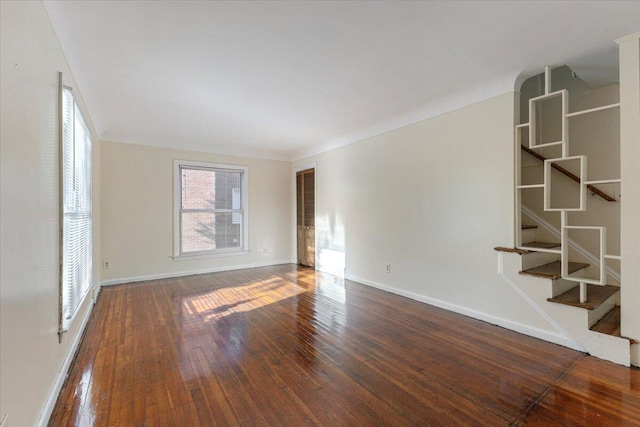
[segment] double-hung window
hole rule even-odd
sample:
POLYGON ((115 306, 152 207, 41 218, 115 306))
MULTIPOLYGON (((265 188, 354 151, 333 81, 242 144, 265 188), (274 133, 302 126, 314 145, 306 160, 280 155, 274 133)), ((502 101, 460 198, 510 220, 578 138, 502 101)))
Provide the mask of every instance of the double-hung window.
POLYGON ((184 161, 176 160, 174 164, 175 185, 174 220, 174 258, 178 259, 196 256, 212 256, 244 253, 248 252, 247 213, 247 167, 242 166, 184 161))
POLYGON ((91 134, 76 104, 71 89, 61 85, 61 139, 60 143, 61 191, 61 268, 60 295, 60 333, 67 330, 78 309, 91 287, 92 281, 92 251, 93 247, 92 234, 92 153, 91 134))

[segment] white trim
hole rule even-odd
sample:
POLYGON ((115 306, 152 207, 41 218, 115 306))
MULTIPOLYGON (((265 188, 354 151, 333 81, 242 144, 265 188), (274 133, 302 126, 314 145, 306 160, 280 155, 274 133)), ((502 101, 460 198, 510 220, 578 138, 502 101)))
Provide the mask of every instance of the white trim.
POLYGON ((588 185, 601 184, 610 184, 621 183, 621 179, 606 179, 604 180, 599 180, 587 181, 584 183, 588 185))
POLYGON ((345 278, 352 281, 411 299, 420 302, 437 307, 469 317, 502 327, 529 336, 581 351, 583 351, 576 342, 568 338, 536 328, 512 321, 448 302, 432 298, 412 292, 400 289, 368 280, 363 278, 347 274, 345 278))
POLYGON ((192 270, 159 274, 142 276, 137 276, 106 280, 101 282, 101 286, 108 286, 145 281, 179 277, 217 272, 237 270, 287 264, 295 264, 297 261, 289 260, 281 260, 277 261, 258 263, 227 266, 218 267, 198 270, 192 270))
POLYGON ((514 151, 515 175, 514 180, 515 187, 514 189, 515 217, 514 226, 515 246, 517 247, 522 244, 522 225, 521 210, 517 208, 521 205, 521 200, 522 196, 521 191, 518 187, 522 185, 522 166, 521 156, 522 136, 521 127, 520 129, 517 125, 514 134, 514 140, 515 144, 514 151))
POLYGON ((197 168, 201 168, 205 170, 215 169, 218 170, 241 171, 242 175, 241 193, 242 195, 242 217, 243 223, 241 227, 242 243, 242 247, 232 253, 227 251, 227 254, 238 255, 249 251, 249 197, 248 199, 249 167, 246 165, 226 164, 174 159, 173 164, 173 183, 174 187, 173 192, 174 196, 173 203, 173 259, 177 261, 184 257, 189 257, 192 259, 206 255, 209 257, 222 256, 226 255, 224 250, 222 251, 217 250, 195 253, 192 255, 181 253, 180 236, 181 186, 181 179, 180 168, 183 166, 197 168))
POLYGON ((627 40, 633 39, 640 38, 640 32, 636 32, 622 37, 615 40, 616 43, 619 44, 627 40))
POLYGON ((524 245, 518 246, 517 249, 525 250, 535 252, 542 252, 556 254, 560 254, 563 252, 559 249, 551 249, 536 247, 528 247, 525 243, 524 245))
MULTIPOLYGON (((52 414, 60 392, 66 378, 72 362, 75 356, 83 336, 84 332, 94 308, 95 298, 92 297, 91 303, 87 309, 84 317, 76 335, 60 368, 57 374, 52 387, 43 406, 40 417, 36 425, 39 427, 46 427, 52 414)), ((99 284, 96 281, 90 288, 91 291, 99 284)), ((93 296, 94 292, 90 292, 93 296)))
MULTIPOLYGON (((522 205, 521 208, 524 213, 556 237, 559 238, 561 233, 549 223, 540 217, 526 206, 522 205)), ((593 263, 595 267, 600 268, 600 263, 598 259, 584 248, 571 239, 567 239, 569 245, 592 263, 593 263)), ((608 266, 606 269, 607 274, 614 278, 619 282, 621 282, 620 274, 608 266)))
POLYGON ((549 95, 551 92, 551 66, 547 65, 544 68, 544 91, 545 95, 549 95))
POLYGON ((217 258, 224 257, 239 256, 246 255, 251 252, 247 250, 243 250, 239 251, 235 250, 234 251, 224 252, 217 252, 213 253, 209 252, 201 252, 189 253, 176 256, 172 256, 173 260, 178 262, 185 261, 201 259, 217 258))
POLYGON ((317 165, 317 162, 315 161, 311 161, 299 166, 295 167, 293 171, 295 176, 296 173, 301 171, 311 169, 315 169, 317 165))
POLYGON ((610 109, 620 107, 620 103, 616 103, 614 104, 606 105, 594 108, 589 109, 566 114, 567 119, 568 118, 577 116, 594 112, 610 109))
POLYGON ((529 185, 519 185, 515 188, 519 189, 523 189, 540 188, 544 188, 544 184, 533 184, 529 185))

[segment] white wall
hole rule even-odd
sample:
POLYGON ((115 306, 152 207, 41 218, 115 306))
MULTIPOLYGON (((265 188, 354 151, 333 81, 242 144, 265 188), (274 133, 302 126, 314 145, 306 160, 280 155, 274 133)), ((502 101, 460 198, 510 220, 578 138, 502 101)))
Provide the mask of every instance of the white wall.
POLYGON ((164 277, 215 270, 287 262, 294 259, 291 243, 291 185, 290 166, 288 162, 254 159, 119 143, 101 142, 102 190, 102 260, 110 260, 111 268, 102 270, 103 283, 110 284, 155 277, 164 277), (173 163, 175 159, 243 165, 248 166, 249 245, 250 253, 245 255, 182 261, 173 261, 173 163), (268 254, 262 253, 266 247, 268 254))
MULTIPOLYGON (((624 336, 640 340, 640 193, 640 32, 618 40, 620 51, 621 122, 622 186, 623 201, 621 216, 621 224, 623 232, 621 244, 622 262, 622 278, 621 331, 624 336)), ((640 343, 632 346, 632 364, 640 367, 640 343)))
POLYGON ((513 157, 514 93, 508 93, 462 109, 294 163, 292 169, 316 162, 316 224, 318 269, 337 271, 346 266, 346 277, 432 302, 508 326, 552 331, 551 327, 503 282, 497 273, 497 255, 493 248, 498 245, 513 246, 513 157), (325 261, 343 259, 334 253, 344 254, 344 266, 325 261), (391 274, 385 272, 385 264, 391 264, 391 274))
MULTIPOLYGON (((58 154, 58 70, 65 74, 65 83, 72 85, 78 102, 82 101, 42 2, 19 2, 1 1, 0 5, 1 25, 1 79, 1 137, 0 141, 1 175, 0 230, 1 236, 0 271, 0 417, 7 415, 10 426, 31 426, 37 423, 44 408, 51 408, 64 375, 61 369, 72 355, 73 343, 79 336, 82 323, 90 309, 91 299, 86 300, 62 343, 58 342, 59 243, 58 154)), ((99 214, 94 218, 94 256, 99 260, 99 214)), ((99 171, 94 173, 94 209, 99 213, 99 171)), ((99 164, 99 146, 94 151, 94 165, 99 164)), ((94 269, 94 281, 99 282, 99 269, 94 269)), ((85 115, 91 128, 91 118, 85 115)))

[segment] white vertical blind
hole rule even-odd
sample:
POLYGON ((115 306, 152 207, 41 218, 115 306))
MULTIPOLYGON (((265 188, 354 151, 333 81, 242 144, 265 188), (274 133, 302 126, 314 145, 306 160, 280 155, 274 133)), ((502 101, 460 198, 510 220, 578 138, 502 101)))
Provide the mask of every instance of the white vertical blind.
POLYGON ((91 143, 90 132, 74 100, 71 90, 63 86, 62 91, 62 132, 61 163, 62 179, 61 186, 62 208, 62 247, 60 331, 66 331, 78 308, 91 287, 92 277, 92 203, 91 190, 92 186, 91 143))

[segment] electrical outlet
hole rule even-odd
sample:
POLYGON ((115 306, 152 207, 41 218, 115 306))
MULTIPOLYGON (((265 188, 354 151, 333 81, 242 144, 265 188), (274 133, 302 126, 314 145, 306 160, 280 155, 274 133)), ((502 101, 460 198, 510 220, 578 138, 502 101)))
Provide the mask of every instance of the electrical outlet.
POLYGON ((108 269, 112 267, 111 266, 110 261, 104 261, 103 266, 104 269, 108 269))
POLYGON ((391 264, 386 264, 385 269, 386 273, 389 273, 387 274, 391 273, 391 264))
POLYGON ((268 249, 267 247, 263 247, 262 249, 262 253, 263 255, 267 255, 268 253, 268 249))
POLYGON ((621 194, 620 190, 614 190, 614 199, 618 201, 621 201, 621 194))

